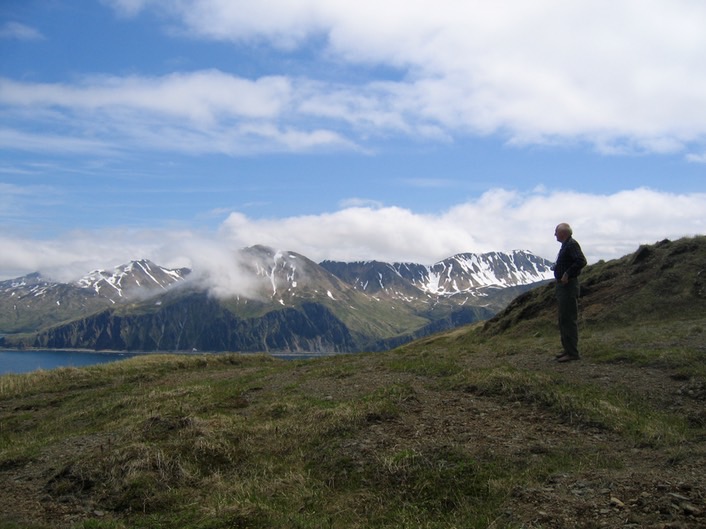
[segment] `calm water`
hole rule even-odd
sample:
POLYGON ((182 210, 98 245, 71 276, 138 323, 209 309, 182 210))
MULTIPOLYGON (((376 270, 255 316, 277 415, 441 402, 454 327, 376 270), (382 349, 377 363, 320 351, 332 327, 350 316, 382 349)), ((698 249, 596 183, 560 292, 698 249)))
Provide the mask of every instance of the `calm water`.
MULTIPOLYGON (((0 375, 12 373, 28 373, 39 369, 48 370, 63 367, 78 367, 118 361, 136 356, 140 353, 100 353, 76 351, 62 351, 40 350, 23 351, 9 350, 0 350, 0 375)), ((271 356, 287 360, 301 360, 334 355, 337 353, 279 353, 271 356)), ((179 353, 183 355, 192 353, 179 353)))
POLYGON ((117 361, 129 358, 136 355, 128 353, 101 353, 70 351, 43 351, 39 350, 25 351, 3 350, 0 353, 0 375, 11 373, 26 373, 40 369, 47 370, 62 367, 79 367, 117 361))

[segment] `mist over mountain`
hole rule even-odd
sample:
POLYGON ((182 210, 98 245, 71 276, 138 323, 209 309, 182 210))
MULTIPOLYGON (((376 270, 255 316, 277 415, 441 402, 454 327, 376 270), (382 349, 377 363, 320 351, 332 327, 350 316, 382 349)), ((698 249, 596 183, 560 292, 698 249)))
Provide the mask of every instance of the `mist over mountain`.
POLYGON ((458 254, 430 266, 412 263, 355 262, 351 263, 325 261, 319 264, 296 252, 276 250, 265 246, 252 246, 233 253, 231 266, 208 267, 202 270, 168 269, 146 260, 135 261, 111 270, 95 270, 71 283, 54 282, 36 274, 0 283, 0 333, 6 346, 156 351, 160 350, 253 351, 334 351, 345 352, 385 349, 434 332, 491 317, 519 293, 551 277, 550 262, 523 250, 510 253, 458 254))

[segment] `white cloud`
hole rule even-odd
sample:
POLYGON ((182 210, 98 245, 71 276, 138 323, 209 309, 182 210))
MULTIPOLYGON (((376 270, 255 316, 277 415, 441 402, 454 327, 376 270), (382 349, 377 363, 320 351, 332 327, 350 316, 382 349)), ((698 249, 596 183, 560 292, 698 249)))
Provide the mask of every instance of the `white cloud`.
POLYGON ((376 209, 381 208, 385 205, 383 203, 377 200, 355 197, 345 199, 339 202, 338 206, 342 209, 357 208, 371 208, 376 209))
POLYGON ((281 77, 265 77, 252 81, 223 73, 217 70, 205 70, 189 73, 177 73, 159 77, 86 77, 78 84, 44 83, 24 83, 0 78, 0 94, 2 103, 19 107, 37 107, 95 111, 109 109, 119 110, 146 111, 188 120, 197 123, 212 123, 220 117, 269 118, 278 115, 288 103, 291 88, 288 80, 281 77))
POLYGON ((568 192, 548 192, 538 188, 528 193, 499 189, 490 190, 478 198, 436 214, 421 214, 397 207, 347 207, 331 213, 274 219, 254 219, 235 211, 223 223, 219 232, 206 234, 189 231, 142 231, 78 232, 50 241, 20 239, 7 233, 0 236, 0 271, 5 278, 41 269, 62 277, 77 276, 97 267, 108 268, 138 258, 148 258, 164 266, 189 266, 208 281, 213 290, 233 292, 244 288, 241 269, 234 256, 235 249, 256 244, 268 245, 277 249, 296 251, 318 262, 326 259, 349 261, 359 260, 406 261, 430 264, 457 253, 526 249, 552 260, 559 248, 553 234, 556 223, 569 222, 590 261, 617 258, 632 252, 641 244, 651 244, 660 240, 706 233, 706 193, 676 195, 643 188, 603 195, 568 192))
POLYGON ((89 153, 97 155, 101 154, 106 155, 115 154, 115 148, 104 141, 99 141, 57 134, 30 133, 8 128, 0 128, 0 149, 4 149, 35 152, 40 151, 46 153, 89 153))
MULTIPOLYGON (((277 45, 297 46, 316 34, 328 36, 328 53, 344 61, 389 65, 403 69, 407 78, 398 85, 394 106, 399 119, 411 111, 418 118, 442 124, 445 128, 487 132, 505 131, 515 141, 543 141, 557 137, 569 137, 601 144, 618 142, 623 146, 627 137, 639 148, 659 152, 681 148, 690 141, 703 141, 706 113, 706 78, 701 63, 706 50, 706 5, 687 0, 634 2, 540 0, 533 2, 514 0, 494 4, 479 0, 391 1, 362 0, 354 2, 266 0, 254 3, 244 0, 186 0, 172 4, 173 13, 190 33, 203 38, 238 41, 265 39, 277 45)), ((350 107, 341 97, 338 104, 350 107)))
POLYGON ((36 40, 41 40, 45 37, 37 29, 18 22, 8 22, 1 26, 0 27, 0 39, 11 39, 27 41, 36 40))
MULTIPOLYGON (((179 152, 221 152, 233 155, 255 152, 310 150, 314 148, 369 148, 369 141, 392 134, 446 140, 463 135, 499 135, 514 144, 587 142, 603 153, 647 152, 656 153, 702 152, 706 136, 706 72, 702 66, 706 50, 706 4, 687 0, 661 1, 555 0, 488 2, 477 0, 396 0, 380 1, 286 0, 181 0, 167 3, 150 0, 104 0, 120 14, 133 17, 150 6, 166 16, 171 29, 176 22, 189 37, 290 50, 317 45, 312 62, 301 62, 302 77, 271 76, 247 79, 216 70, 176 73, 160 77, 118 77, 87 79, 70 84, 37 84, 6 81, 0 87, 1 103, 10 108, 54 110, 78 139, 125 141, 131 147, 167 149, 179 152), (348 65, 392 67, 399 74, 395 80, 374 78, 352 84, 317 78, 322 63, 345 73, 348 65), (88 126, 99 118, 103 129, 88 126)), ((33 114, 29 120, 43 121, 42 114, 33 114)))
POLYGON ((217 153, 236 155, 269 152, 297 152, 321 149, 358 149, 353 143, 338 132, 318 126, 301 125, 289 116, 297 114, 295 98, 305 97, 310 90, 306 85, 296 86, 289 80, 282 77, 265 77, 252 81, 215 70, 206 70, 158 77, 86 77, 79 84, 50 83, 29 83, 0 78, 0 105, 6 106, 7 126, 0 131, 0 148, 45 152, 82 152, 96 154, 136 149, 151 149, 198 154, 217 153), (38 122, 47 128, 41 133, 22 129, 36 128, 38 122))
POLYGON ((698 153, 692 153, 687 156, 687 160, 690 162, 699 163, 706 163, 706 153, 696 154, 698 153))
POLYGON ((149 2, 149 0, 101 0, 102 3, 110 6, 120 15, 126 17, 131 17, 137 15, 149 2))

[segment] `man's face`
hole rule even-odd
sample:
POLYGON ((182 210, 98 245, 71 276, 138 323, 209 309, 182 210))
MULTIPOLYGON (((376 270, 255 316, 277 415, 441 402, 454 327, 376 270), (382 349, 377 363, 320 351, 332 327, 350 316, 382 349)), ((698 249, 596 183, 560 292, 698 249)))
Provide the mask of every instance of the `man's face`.
POLYGON ((557 241, 563 243, 567 238, 568 232, 558 227, 555 230, 555 236, 557 241))

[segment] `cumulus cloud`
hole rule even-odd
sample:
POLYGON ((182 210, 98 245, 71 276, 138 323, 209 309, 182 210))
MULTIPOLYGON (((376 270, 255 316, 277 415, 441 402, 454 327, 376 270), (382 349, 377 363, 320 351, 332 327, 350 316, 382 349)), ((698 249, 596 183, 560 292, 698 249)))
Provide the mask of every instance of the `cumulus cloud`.
POLYGON ((322 215, 292 217, 274 220, 253 220, 240 213, 232 213, 222 225, 223 237, 237 245, 264 244, 298 251, 316 260, 330 259, 347 261, 363 259, 377 259, 385 261, 410 261, 429 264, 454 254, 464 252, 510 251, 514 249, 526 249, 550 259, 554 257, 557 247, 553 235, 555 224, 569 222, 584 245, 588 257, 594 260, 620 257, 636 249, 639 244, 655 242, 662 239, 706 233, 706 220, 702 217, 706 206, 706 194, 677 195, 645 189, 637 189, 606 195, 565 192, 547 193, 540 189, 527 193, 494 188, 475 200, 460 204, 438 214, 421 214, 397 207, 353 207, 322 215))
MULTIPOLYGON (((457 136, 498 134, 514 144, 585 142, 604 153, 646 152, 653 153, 702 153, 706 135, 706 74, 702 66, 706 48, 706 4, 686 0, 610 2, 606 0, 579 0, 569 3, 556 0, 489 2, 478 0, 375 1, 287 0, 180 0, 166 3, 149 0, 103 0, 123 16, 137 16, 146 9, 158 9, 178 35, 291 52, 314 47, 313 59, 300 62, 302 74, 296 78, 280 75, 249 79, 219 71, 179 72, 159 78, 119 77, 83 80, 67 84, 39 84, 5 81, 0 88, 0 102, 12 109, 53 110, 68 123, 95 121, 97 112, 105 130, 84 127, 100 140, 119 137, 134 147, 153 147, 177 151, 224 152, 233 155, 255 152, 311 150, 320 146, 364 150, 371 138, 393 134, 448 140, 457 136), (370 68, 371 76, 364 82, 331 81, 332 75, 321 76, 321 62, 345 73, 347 66, 370 68), (378 65, 396 74, 377 79, 373 73, 378 65)), ((80 136, 81 126, 69 128, 80 136)), ((39 112, 32 119, 43 120, 39 112)))
POLYGON ((214 292, 238 292, 246 296, 255 293, 235 255, 239 248, 260 244, 300 253, 318 262, 326 259, 347 261, 372 260, 429 264, 458 253, 525 249, 552 260, 559 248, 553 234, 556 223, 569 222, 590 261, 617 258, 632 252, 641 244, 650 244, 660 240, 706 233, 706 193, 676 195, 647 189, 636 189, 605 195, 570 192, 547 192, 539 188, 528 193, 494 188, 476 199, 435 214, 422 214, 398 207, 350 206, 330 213, 273 219, 254 219, 238 212, 231 213, 217 233, 199 233, 192 231, 148 231, 75 232, 51 241, 19 239, 8 234, 0 235, 0 268, 6 276, 39 270, 64 279, 77 277, 94 268, 108 268, 137 258, 148 258, 163 266, 193 268, 197 277, 203 278, 214 292))

